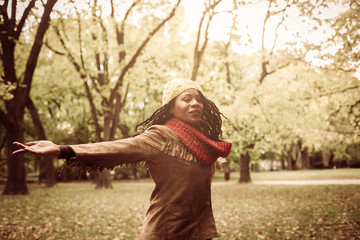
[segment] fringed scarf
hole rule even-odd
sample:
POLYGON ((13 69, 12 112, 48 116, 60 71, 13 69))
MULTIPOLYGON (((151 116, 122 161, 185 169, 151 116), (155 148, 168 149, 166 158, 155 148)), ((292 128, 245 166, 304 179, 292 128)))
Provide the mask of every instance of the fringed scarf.
POLYGON ((196 158, 198 161, 204 165, 209 165, 214 164, 218 157, 226 157, 230 154, 232 144, 230 142, 222 141, 215 141, 210 139, 203 134, 199 131, 185 123, 177 119, 172 118, 163 125, 174 131, 173 132, 177 135, 180 140, 189 150, 196 158))

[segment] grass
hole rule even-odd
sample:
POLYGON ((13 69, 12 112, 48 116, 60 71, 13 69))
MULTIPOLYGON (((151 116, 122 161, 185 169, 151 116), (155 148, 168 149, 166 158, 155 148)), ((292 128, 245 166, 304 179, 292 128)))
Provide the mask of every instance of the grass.
MULTIPOLYGON (((212 188, 213 208, 218 230, 221 236, 219 240, 230 239, 355 239, 360 239, 360 185, 273 185, 237 184, 238 175, 232 174, 232 180, 228 182, 221 181, 221 174, 217 176, 212 188)), ((121 240, 138 239, 141 229, 141 223, 148 206, 150 195, 154 185, 150 180, 142 182, 113 182, 114 189, 95 190, 93 185, 87 182, 73 183, 61 183, 50 189, 34 184, 29 184, 30 196, 0 196, 0 239, 104 239, 121 240)), ((283 172, 257 173, 252 174, 252 180, 286 180, 323 179, 327 176, 331 179, 339 178, 346 179, 360 178, 360 170, 333 170, 311 171, 283 172)))
MULTIPOLYGON (((330 179, 328 180, 337 179, 360 179, 360 169, 325 169, 323 170, 309 170, 287 171, 272 171, 252 172, 251 177, 252 181, 275 181, 296 180, 319 180, 330 179)), ((223 173, 217 172, 215 177, 215 181, 223 181, 223 173)), ((239 180, 239 172, 233 173, 231 173, 231 179, 235 180, 239 180)))

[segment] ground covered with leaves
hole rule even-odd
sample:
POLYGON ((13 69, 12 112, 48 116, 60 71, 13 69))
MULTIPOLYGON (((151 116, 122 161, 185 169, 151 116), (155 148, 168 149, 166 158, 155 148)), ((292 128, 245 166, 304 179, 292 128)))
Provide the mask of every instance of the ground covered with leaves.
MULTIPOLYGON (((274 185, 238 184, 235 180, 228 182, 216 180, 213 185, 213 208, 218 230, 221 236, 219 239, 360 239, 360 185, 274 185)), ((0 196, 0 239, 127 239, 138 239, 141 231, 143 217, 147 209, 151 192, 154 185, 150 180, 143 182, 113 182, 114 190, 96 190, 93 185, 88 182, 76 183, 62 183, 51 189, 36 185, 29 185, 30 195, 24 196, 0 196)), ((0 186, 1 191, 5 186, 0 186)))

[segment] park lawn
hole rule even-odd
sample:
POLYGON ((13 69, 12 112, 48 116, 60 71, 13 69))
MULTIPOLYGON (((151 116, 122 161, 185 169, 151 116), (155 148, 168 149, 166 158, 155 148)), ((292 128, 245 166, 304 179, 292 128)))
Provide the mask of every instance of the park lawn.
MULTIPOLYGON (((225 182, 217 180, 213 185, 212 189, 214 214, 221 239, 349 239, 360 239, 360 185, 274 185, 238 184, 236 180, 225 182)), ((147 209, 151 192, 154 185, 151 181, 133 182, 114 182, 112 190, 106 189, 96 190, 94 185, 88 182, 60 183, 55 187, 50 189, 34 184, 29 185, 30 195, 24 196, 0 196, 0 239, 127 239, 138 239, 141 231, 142 220, 147 209)), ((283 176, 280 180, 287 180, 283 176)), ((275 180, 262 178, 261 180, 275 180)), ((305 174, 300 172, 295 174, 305 174)), ((2 192, 3 184, 0 188, 2 192)))
MULTIPOLYGON (((341 180, 350 179, 360 179, 360 169, 342 168, 344 169, 332 169, 310 170, 283 171, 269 171, 251 172, 250 176, 252 181, 256 182, 257 181, 281 181, 292 180, 290 181, 299 180, 324 180, 343 179, 341 180)), ((223 181, 224 177, 224 173, 218 171, 215 176, 215 181, 223 181)), ((230 175, 232 180, 238 180, 240 176, 240 172, 232 172, 230 175)))

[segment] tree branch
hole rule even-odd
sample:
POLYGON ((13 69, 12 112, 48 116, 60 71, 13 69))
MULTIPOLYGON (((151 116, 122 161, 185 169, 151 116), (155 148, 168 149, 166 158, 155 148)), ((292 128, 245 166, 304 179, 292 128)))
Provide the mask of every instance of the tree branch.
POLYGON ((9 36, 14 36, 16 23, 16 13, 17 13, 16 9, 17 5, 17 1, 15 0, 13 0, 12 3, 11 10, 10 10, 11 12, 9 28, 8 30, 9 36))
POLYGON ((41 122, 40 117, 36 108, 31 98, 28 98, 28 100, 26 106, 28 109, 30 114, 39 139, 46 139, 46 136, 45 131, 41 122))
POLYGON ((75 4, 75 9, 77 14, 78 30, 79 47, 79 50, 80 60, 82 68, 84 71, 85 73, 85 64, 83 54, 83 47, 82 34, 81 36, 82 30, 81 17, 79 12, 75 4))
POLYGON ((0 121, 5 127, 8 126, 9 126, 9 120, 6 113, 0 108, 0 121))
POLYGON ((282 16, 281 19, 277 25, 277 27, 275 29, 275 37, 273 43, 273 45, 271 49, 271 54, 272 54, 276 45, 276 44, 278 37, 278 30, 283 23, 285 19, 285 14, 286 10, 289 5, 287 3, 287 5, 282 12, 282 16))
MULTIPOLYGON (((321 93, 316 95, 315 97, 322 97, 331 95, 341 93, 343 93, 350 90, 360 88, 360 85, 354 85, 356 86, 352 86, 346 87, 342 89, 336 89, 330 90, 326 92, 321 93)), ((315 98, 313 97, 308 97, 303 99, 308 100, 315 98)))
POLYGON ((286 63, 269 72, 267 72, 267 76, 268 75, 275 73, 276 71, 281 70, 281 69, 286 67, 290 65, 291 63, 292 62, 287 62, 289 63, 286 63))
POLYGON ((122 86, 124 77, 128 70, 132 68, 134 65, 137 59, 140 55, 142 51, 150 40, 165 24, 167 22, 175 15, 175 12, 181 1, 182 0, 178 0, 177 3, 172 10, 168 16, 151 31, 146 38, 141 44, 135 53, 130 60, 122 70, 122 71, 113 89, 112 89, 109 101, 111 105, 110 107, 114 106, 113 105, 113 102, 115 98, 117 92, 120 86, 122 86))
MULTIPOLYGON (((117 38, 116 37, 118 46, 122 46, 124 47, 120 47, 119 55, 119 59, 118 62, 121 63, 125 60, 126 54, 124 46, 124 38, 125 24, 127 19, 131 12, 140 1, 138 0, 136 1, 134 1, 127 11, 121 23, 120 30, 119 28, 116 20, 112 14, 112 17, 115 23, 116 34, 117 38)), ((112 7, 113 9, 113 5, 112 3, 112 7)))
MULTIPOLYGON (((31 10, 35 5, 36 0, 31 0, 31 1, 28 5, 24 11, 24 12, 20 20, 15 32, 14 37, 18 41, 21 33, 26 20, 31 10)), ((17 1, 12 1, 15 2, 17 1)))
POLYGON ((85 73, 81 70, 83 70, 80 64, 77 63, 75 59, 72 55, 69 49, 66 45, 64 40, 61 35, 59 30, 55 25, 54 28, 56 35, 57 35, 62 47, 63 47, 66 52, 66 55, 67 57, 73 65, 78 73, 80 73, 82 79, 83 77, 84 79, 85 73))
POLYGON ((44 43, 45 47, 46 47, 51 51, 58 55, 62 55, 61 56, 65 55, 65 53, 59 51, 54 49, 54 48, 50 46, 47 39, 46 39, 44 43))
POLYGON ((3 5, 1 5, 1 9, 0 9, 4 24, 0 25, 0 27, 4 26, 8 26, 10 23, 10 22, 7 10, 8 6, 8 4, 9 0, 5 0, 3 5))
POLYGON ((84 85, 86 92, 87 96, 90 106, 92 117, 94 121, 95 130, 95 134, 97 138, 97 141, 102 141, 101 132, 100 125, 99 127, 99 122, 97 116, 96 109, 91 92, 89 87, 86 80, 85 82, 84 80, 84 85))
POLYGON ((270 60, 268 59, 270 58, 265 56, 266 51, 265 46, 265 36, 266 26, 270 17, 282 13, 282 16, 275 29, 275 36, 270 52, 270 57, 273 53, 277 42, 278 36, 278 30, 283 23, 284 23, 286 10, 294 3, 290 4, 290 0, 288 0, 285 7, 278 11, 271 12, 271 8, 273 1, 271 0, 268 6, 266 16, 263 23, 262 36, 262 54, 263 52, 262 61, 262 72, 260 77, 259 80, 260 86, 266 77, 271 74, 282 68, 283 68, 289 65, 291 63, 287 63, 280 67, 272 71, 268 72, 267 69, 267 65, 268 67, 270 60))
POLYGON ((234 0, 233 3, 234 3, 234 7, 232 12, 233 16, 232 20, 233 22, 232 26, 231 26, 229 34, 229 38, 227 42, 225 43, 224 44, 224 51, 226 59, 225 61, 226 75, 226 79, 228 83, 228 84, 232 84, 231 77, 231 73, 229 59, 229 53, 228 53, 233 37, 233 32, 235 31, 237 22, 238 15, 236 12, 238 8, 236 0, 234 0))
MULTIPOLYGON (((113 116, 110 133, 110 139, 114 139, 116 131, 116 129, 118 126, 119 121, 120 117, 120 112, 122 108, 123 104, 122 106, 121 96, 118 92, 115 99, 116 99, 115 107, 114 111, 113 116)), ((126 99, 126 95, 124 98, 126 99)))
POLYGON ((194 64, 191 79, 195 82, 197 75, 201 60, 208 42, 208 31, 213 17, 216 13, 214 11, 215 7, 223 0, 218 0, 213 3, 208 6, 207 5, 205 1, 205 4, 206 8, 200 20, 197 36, 197 38, 194 50, 194 64), (205 28, 205 35, 203 44, 199 51, 199 49, 201 34, 202 25, 207 14, 208 14, 209 18, 207 24, 205 28))
POLYGON ((30 91, 31 81, 32 83, 33 76, 39 55, 43 42, 43 38, 47 29, 48 29, 49 24, 50 20, 50 14, 57 0, 48 0, 45 6, 43 15, 42 16, 38 29, 36 33, 35 38, 28 60, 26 64, 26 68, 24 78, 24 84, 27 86, 25 90, 25 95, 23 101, 25 101, 30 91))

